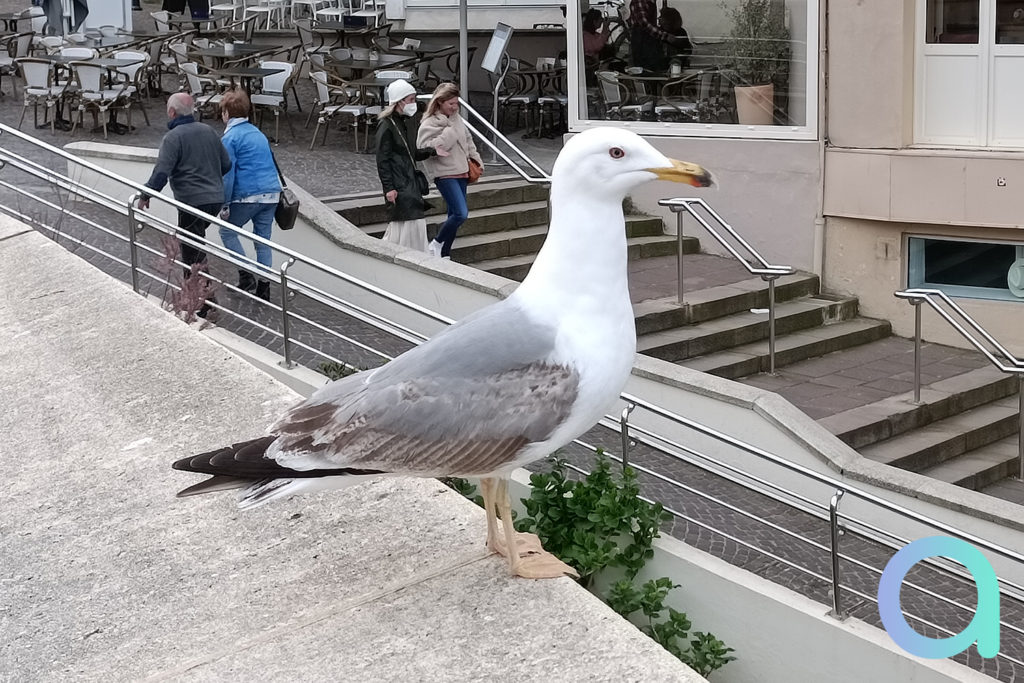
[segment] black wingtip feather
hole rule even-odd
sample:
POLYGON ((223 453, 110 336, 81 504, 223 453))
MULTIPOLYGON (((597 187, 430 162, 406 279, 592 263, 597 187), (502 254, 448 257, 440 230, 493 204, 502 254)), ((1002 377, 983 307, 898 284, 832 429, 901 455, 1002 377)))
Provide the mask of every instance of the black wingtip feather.
POLYGON ((266 456, 266 451, 277 437, 272 435, 237 443, 211 451, 180 459, 172 463, 172 468, 177 470, 253 480, 287 478, 315 478, 329 476, 384 474, 382 471, 350 468, 321 469, 305 471, 294 470, 280 465, 273 459, 266 456))

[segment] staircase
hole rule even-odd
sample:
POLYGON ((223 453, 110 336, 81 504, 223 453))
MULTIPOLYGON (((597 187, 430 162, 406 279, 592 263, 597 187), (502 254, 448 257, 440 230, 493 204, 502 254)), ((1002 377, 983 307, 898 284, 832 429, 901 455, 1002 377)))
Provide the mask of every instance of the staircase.
MULTIPOLYGON (((913 341, 892 336, 889 322, 859 317, 857 298, 822 294, 817 276, 800 272, 776 280, 776 375, 769 375, 767 283, 751 275, 734 260, 700 253, 697 238, 685 238, 685 305, 664 294, 675 290, 675 236, 665 235, 661 218, 626 215, 631 287, 640 353, 778 393, 867 458, 1024 504, 1024 483, 1011 478, 1017 471, 1017 381, 993 368, 980 353, 923 343, 921 404, 913 403, 913 341), (651 288, 650 272, 670 281, 671 287, 651 288)), ((547 231, 547 189, 505 175, 471 186, 468 198, 469 220, 460 228, 451 259, 519 282, 525 277, 547 231)), ((388 220, 378 192, 323 200, 370 236, 383 236, 388 220)), ((427 215, 428 235, 433 238, 444 219, 444 201, 431 194, 432 209, 427 215)))

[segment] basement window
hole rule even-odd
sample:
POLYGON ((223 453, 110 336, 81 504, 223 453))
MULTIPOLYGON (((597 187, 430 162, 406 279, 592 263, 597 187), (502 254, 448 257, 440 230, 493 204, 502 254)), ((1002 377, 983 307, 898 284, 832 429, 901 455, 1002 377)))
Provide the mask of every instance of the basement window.
POLYGON ((909 237, 908 287, 932 288, 941 290, 950 296, 969 298, 1018 301, 1024 299, 1024 243, 1001 243, 925 237, 909 237))

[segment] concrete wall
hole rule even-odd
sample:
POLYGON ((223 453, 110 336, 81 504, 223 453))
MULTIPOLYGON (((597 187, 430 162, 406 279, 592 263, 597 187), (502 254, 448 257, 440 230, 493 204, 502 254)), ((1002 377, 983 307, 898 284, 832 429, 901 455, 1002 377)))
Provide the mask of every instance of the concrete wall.
POLYGON ((913 41, 904 37, 908 34, 912 36, 914 0, 862 0, 858 2, 828 2, 828 54, 827 135, 831 145, 841 147, 900 148, 908 141, 913 108, 913 41))
MULTIPOLYGON (((896 334, 909 337, 914 332, 913 307, 891 296, 906 285, 907 257, 905 251, 907 234, 1001 241, 1023 241, 1024 192, 1024 161, 1018 153, 975 150, 913 148, 915 23, 915 0, 863 0, 859 2, 832 2, 829 6, 829 30, 827 147, 824 166, 824 210, 825 220, 823 286, 828 291, 858 296, 862 315, 891 320, 896 334)), ((958 303, 1016 355, 1024 353, 1019 331, 1020 303, 959 298, 958 303)), ((924 337, 929 340, 965 348, 970 344, 936 316, 925 315, 924 337)))
MULTIPOLYGON (((676 217, 656 204, 660 198, 701 196, 756 249, 771 263, 813 271, 817 262, 815 224, 819 209, 822 175, 820 167, 820 142, 807 142, 725 139, 679 138, 644 136, 647 140, 669 157, 699 163, 715 174, 716 188, 704 189, 650 182, 632 194, 633 202, 643 211, 662 216, 674 230, 676 217)), ((690 218, 683 232, 700 238, 702 250, 723 255, 727 252, 690 218)))

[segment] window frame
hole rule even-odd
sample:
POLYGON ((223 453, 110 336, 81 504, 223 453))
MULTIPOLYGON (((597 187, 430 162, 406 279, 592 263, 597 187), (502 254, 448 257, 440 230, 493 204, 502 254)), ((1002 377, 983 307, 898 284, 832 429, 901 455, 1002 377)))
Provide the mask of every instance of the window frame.
POLYGON ((929 282, 925 280, 926 263, 924 261, 925 241, 961 242, 1014 247, 1019 255, 1024 253, 1024 241, 996 240, 944 235, 932 235, 920 233, 906 234, 905 240, 907 257, 904 278, 906 288, 920 288, 937 289, 952 297, 982 300, 1024 303, 1024 299, 1015 296, 1009 288, 997 288, 929 282))

